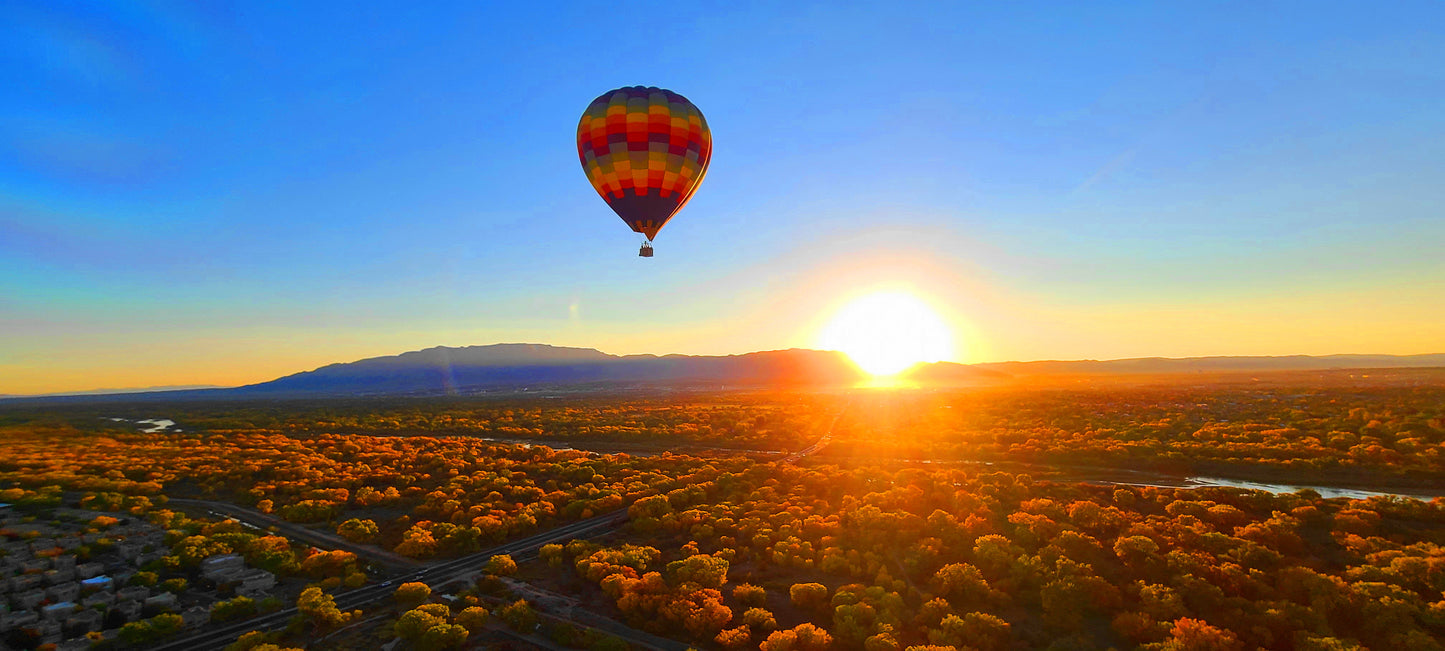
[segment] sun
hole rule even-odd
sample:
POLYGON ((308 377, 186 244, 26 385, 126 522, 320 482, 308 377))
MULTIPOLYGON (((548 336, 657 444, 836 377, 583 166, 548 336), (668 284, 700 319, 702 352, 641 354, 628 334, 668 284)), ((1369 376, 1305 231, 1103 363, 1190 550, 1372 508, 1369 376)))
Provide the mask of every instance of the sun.
POLYGON ((951 359, 954 353, 953 334, 945 322, 925 301, 906 291, 883 291, 865 295, 852 300, 836 312, 817 336, 817 347, 844 352, 863 370, 875 376, 894 375, 920 362, 933 362, 951 359))

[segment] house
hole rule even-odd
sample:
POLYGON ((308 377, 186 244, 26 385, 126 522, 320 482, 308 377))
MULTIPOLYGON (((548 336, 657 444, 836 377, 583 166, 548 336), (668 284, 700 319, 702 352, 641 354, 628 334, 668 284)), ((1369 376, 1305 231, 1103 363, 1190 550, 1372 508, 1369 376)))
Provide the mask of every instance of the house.
POLYGON ((115 545, 113 549, 125 560, 131 561, 140 556, 143 551, 143 544, 127 541, 115 545))
POLYGON ((45 581, 48 585, 55 585, 72 582, 76 579, 76 574, 75 570, 50 570, 44 573, 45 581))
POLYGON ((75 568, 76 577, 80 579, 86 579, 101 575, 105 570, 104 564, 97 562, 92 562, 79 565, 75 568))
POLYGON ((116 597, 115 593, 104 591, 100 591, 86 597, 82 601, 83 607, 90 608, 100 605, 109 606, 116 601, 116 597))
POLYGON ((26 610, 18 612, 6 613, 0 619, 0 632, 8 631, 19 628, 33 627, 40 619, 38 613, 30 610, 26 610))
POLYGON ((223 577, 231 573, 245 568, 244 558, 236 554, 222 554, 209 557, 201 562, 201 573, 205 578, 214 582, 218 582, 218 578, 223 577))
POLYGON ((170 610, 174 610, 178 604, 178 597, 173 593, 166 592, 147 598, 144 602, 144 606, 147 608, 170 610))
POLYGON ((41 587, 44 583, 44 576, 40 574, 23 574, 11 578, 11 588, 13 592, 20 592, 41 587))
POLYGON ((78 607, 76 603, 68 601, 43 606, 40 611, 42 619, 47 620, 64 620, 76 612, 78 607))
POLYGON ((181 613, 184 627, 188 629, 198 628, 210 622, 210 612, 209 608, 198 606, 194 606, 187 609, 181 613))
POLYGON ((21 554, 27 558, 20 561, 20 569, 22 573, 34 573, 43 572, 50 568, 51 562, 44 558, 28 558, 29 552, 21 554))
POLYGON ((126 600, 124 601, 119 601, 110 608, 111 611, 121 613, 127 622, 136 620, 141 615, 143 608, 141 602, 132 600, 126 600))
POLYGON ((114 582, 112 578, 108 576, 98 576, 85 579, 78 583, 83 591, 91 592, 103 590, 107 591, 113 588, 114 582))
POLYGON ((95 631, 101 628, 104 617, 100 612, 92 609, 83 609, 73 615, 65 620, 65 629, 76 635, 83 635, 91 631, 95 631))
POLYGON ((46 598, 55 603, 68 602, 72 602, 78 600, 80 592, 80 584, 71 582, 55 585, 48 588, 45 590, 46 598))
POLYGON ((112 569, 108 568, 107 574, 112 577, 115 586, 119 586, 126 585, 136 573, 134 570, 122 567, 118 569, 112 569))
POLYGON ((14 596, 13 601, 20 609, 27 610, 31 610, 37 607, 46 598, 44 590, 35 589, 26 592, 20 593, 14 596))
POLYGON ((33 628, 39 633, 42 644, 50 644, 59 643, 63 638, 63 629, 62 622, 58 620, 48 620, 42 618, 33 628))
POLYGON ((242 582, 237 591, 241 593, 253 593, 266 591, 276 587, 276 576, 268 571, 257 568, 253 568, 238 575, 233 579, 242 582))

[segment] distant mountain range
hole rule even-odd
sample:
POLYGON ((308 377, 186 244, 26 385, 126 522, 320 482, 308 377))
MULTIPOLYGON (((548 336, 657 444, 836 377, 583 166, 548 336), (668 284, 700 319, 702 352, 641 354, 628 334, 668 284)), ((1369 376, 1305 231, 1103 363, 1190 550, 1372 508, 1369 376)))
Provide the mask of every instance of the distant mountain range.
POLYGON ((1155 374, 1250 371, 1293 371, 1369 368, 1418 368, 1445 367, 1445 354, 1425 354, 1408 356, 1341 354, 1324 356, 1225 356, 1182 358, 1133 358, 1101 361, 1097 360, 1011 362, 975 364, 975 368, 984 368, 1016 376, 1030 375, 1077 374, 1155 374))
POLYGON ((333 365, 234 390, 254 394, 296 393, 371 394, 453 393, 485 389, 570 385, 636 383, 699 383, 745 385, 793 385, 852 384, 864 377, 843 353, 796 349, 727 356, 647 355, 613 356, 593 349, 560 347, 538 344, 500 344, 457 348, 442 347, 333 365))
MULTIPOLYGON (((469 394, 488 391, 573 387, 613 388, 630 385, 761 386, 851 386, 866 378, 843 353, 801 349, 760 352, 729 356, 647 355, 616 356, 588 348, 561 347, 539 344, 497 344, 456 348, 440 347, 331 365, 253 385, 224 389, 148 389, 122 395, 150 399, 469 394)), ((905 378, 923 384, 985 384, 1046 375, 1116 375, 1327 370, 1331 369, 1445 367, 1445 354, 1405 356, 1355 355, 1260 357, 1141 358, 1113 360, 1006 362, 968 365, 948 362, 921 364, 906 372, 905 378)), ((120 400, 123 396, 107 391, 45 399, 73 401, 120 400)))

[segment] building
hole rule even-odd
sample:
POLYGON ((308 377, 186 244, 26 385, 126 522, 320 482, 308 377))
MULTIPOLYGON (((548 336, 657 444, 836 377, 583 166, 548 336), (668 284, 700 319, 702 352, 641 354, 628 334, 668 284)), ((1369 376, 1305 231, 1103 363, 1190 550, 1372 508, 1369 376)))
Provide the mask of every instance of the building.
POLYGON ((80 584, 71 582, 55 585, 48 588, 45 590, 46 598, 55 603, 78 601, 80 593, 80 584))
POLYGON ((13 597, 13 601, 19 610, 31 610, 37 607, 46 598, 44 590, 35 589, 17 594, 13 597))
POLYGON ((87 579, 101 575, 105 570, 104 564, 97 562, 92 562, 79 565, 75 568, 76 577, 80 579, 87 579))
POLYGON ((24 610, 22 611, 0 614, 0 632, 8 631, 13 629, 20 628, 31 627, 38 623, 40 618, 38 614, 31 610, 24 610))
POLYGON ((165 592, 146 599, 143 604, 147 608, 151 608, 167 610, 174 610, 178 604, 178 597, 173 593, 165 592))
POLYGON ((76 578, 76 574, 75 570, 49 570, 44 573, 44 580, 49 585, 56 585, 73 582, 76 578))
POLYGON ((54 549, 58 546, 53 538, 37 538, 30 541, 28 545, 29 550, 33 554, 54 549))
POLYGON ((198 606, 194 606, 187 609, 181 613, 184 628, 193 629, 206 625, 210 620, 210 612, 209 608, 198 606))
POLYGON ((74 635, 83 635, 88 632, 100 630, 104 617, 100 612, 92 609, 83 609, 66 619, 64 627, 74 635))
POLYGON ((236 554, 222 554, 209 557, 201 562, 201 573, 205 578, 214 582, 222 582, 231 573, 245 569, 245 563, 243 558, 236 554))
POLYGON ((238 588, 238 592, 242 594, 250 594, 268 591, 276 586, 276 576, 268 571, 257 568, 253 568, 236 576, 233 580, 239 580, 241 584, 238 588))
POLYGON ((92 608, 98 605, 102 605, 108 607, 116 601, 116 594, 108 591, 100 591, 86 597, 82 600, 82 605, 87 608, 92 608))
POLYGON ((78 607, 76 603, 67 601, 44 606, 40 611, 42 619, 49 621, 52 620, 58 620, 62 621, 74 614, 78 607))
POLYGON ((97 576, 79 581, 79 584, 82 590, 88 592, 100 591, 101 590, 108 591, 112 589, 114 585, 113 579, 108 576, 97 576))
POLYGON ((142 613, 143 607, 140 601, 128 600, 119 601, 112 606, 110 610, 113 612, 118 612, 122 614, 127 622, 137 620, 142 613))
POLYGON ((39 633, 42 644, 53 644, 58 643, 63 640, 63 628, 62 621, 58 620, 48 620, 42 618, 33 628, 39 633))

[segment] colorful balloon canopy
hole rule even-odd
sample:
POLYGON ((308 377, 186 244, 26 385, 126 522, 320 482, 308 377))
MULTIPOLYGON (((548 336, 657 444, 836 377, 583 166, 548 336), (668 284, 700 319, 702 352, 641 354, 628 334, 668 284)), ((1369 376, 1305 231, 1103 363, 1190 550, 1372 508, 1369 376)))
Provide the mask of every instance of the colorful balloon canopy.
POLYGON ((702 113, 683 96, 661 88, 635 86, 616 89, 603 94, 593 101, 584 113, 578 127, 578 151, 582 166, 594 188, 617 214, 635 231, 651 239, 687 203, 705 175, 712 149, 711 135, 702 113))

